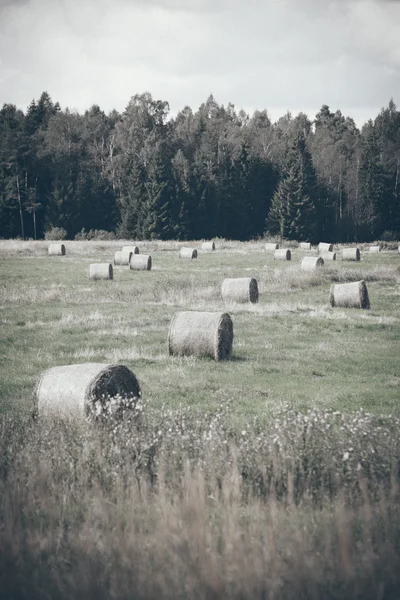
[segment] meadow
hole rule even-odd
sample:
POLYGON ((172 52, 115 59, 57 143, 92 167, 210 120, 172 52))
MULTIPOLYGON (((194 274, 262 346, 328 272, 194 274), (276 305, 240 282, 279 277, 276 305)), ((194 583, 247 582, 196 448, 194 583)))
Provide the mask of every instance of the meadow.
POLYGON ((307 253, 292 243, 292 261, 276 262, 260 240, 246 243, 216 240, 216 252, 200 252, 197 260, 178 259, 179 242, 139 242, 140 252, 152 254, 152 271, 134 272, 125 267, 114 267, 114 281, 88 281, 88 265, 93 262, 110 262, 124 242, 65 242, 67 253, 65 257, 48 257, 48 242, 0 241, 0 313, 2 374, 0 380, 0 489, 1 495, 0 582, 8 598, 374 598, 400 597, 400 512, 399 508, 400 408, 400 256, 395 245, 376 255, 364 248, 360 262, 332 262, 313 274, 300 271, 300 261, 307 253), (32 422, 32 392, 38 375, 49 366, 82 362, 105 362, 126 364, 140 380, 144 402, 125 421, 95 429, 88 423, 32 422), (205 358, 168 356, 168 324, 178 310, 226 311, 232 316, 234 331, 232 360, 218 362, 205 358), (371 310, 332 308, 328 302, 330 284, 365 279, 371 303, 371 310), (224 277, 255 277, 259 283, 260 299, 255 305, 223 304, 219 293, 224 277))

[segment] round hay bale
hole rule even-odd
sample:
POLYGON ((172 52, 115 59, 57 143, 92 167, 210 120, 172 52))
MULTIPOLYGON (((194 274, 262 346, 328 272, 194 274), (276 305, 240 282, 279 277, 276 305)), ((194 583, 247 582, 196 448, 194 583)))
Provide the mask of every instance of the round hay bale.
POLYGON ((168 338, 169 355, 183 355, 208 356, 213 358, 217 361, 230 358, 232 353, 233 333, 233 325, 230 315, 226 313, 214 312, 183 311, 175 314, 171 321, 168 338))
POLYGON ((328 243, 320 242, 318 246, 318 250, 320 253, 325 251, 328 252, 332 252, 333 250, 333 244, 328 243))
POLYGON ((300 242, 300 249, 303 250, 311 250, 311 243, 309 242, 300 242))
POLYGON ((132 251, 127 251, 121 250, 123 251, 117 251, 115 252, 114 261, 114 265, 126 266, 130 264, 130 260, 132 255, 132 251))
POLYGON ((280 248, 278 243, 272 243, 270 242, 265 244, 265 250, 268 251, 274 251, 280 248))
POLYGON ((331 305, 334 307, 343 307, 354 308, 369 309, 370 305, 367 287, 364 280, 340 284, 333 284, 330 289, 330 296, 329 300, 331 305))
POLYGON ((202 250, 207 251, 215 251, 215 245, 214 241, 205 241, 207 242, 202 242, 201 247, 202 250))
POLYGON ((151 270, 152 266, 152 259, 150 255, 148 255, 132 254, 130 260, 130 269, 135 270, 151 270))
POLYGON ((355 261, 360 261, 360 250, 357 248, 343 248, 342 253, 342 260, 355 261))
POLYGON ((369 253, 377 253, 381 252, 381 247, 379 245, 369 246, 369 253))
POLYGON ((227 303, 232 302, 243 303, 250 302, 254 303, 258 302, 258 298, 259 294, 258 289, 258 284, 256 278, 247 277, 242 278, 228 278, 223 281, 221 289, 222 300, 227 303))
POLYGON ((179 258, 197 259, 197 249, 188 247, 182 247, 179 252, 179 258))
POLYGON ((64 244, 50 244, 48 248, 48 255, 55 256, 64 256, 66 253, 66 249, 64 244))
POLYGON ((307 256, 302 259, 301 264, 301 270, 304 271, 314 271, 318 268, 322 267, 324 265, 324 261, 320 256, 316 257, 312 256, 307 256))
POLYGON ((111 263, 93 263, 89 265, 89 280, 113 280, 113 267, 111 263))
POLYGON ((276 249, 274 253, 274 260, 285 260, 290 261, 291 259, 291 253, 290 249, 276 249))
POLYGON ((130 252, 133 254, 139 254, 139 247, 134 245, 132 246, 123 246, 122 249, 123 252, 130 252))
POLYGON ((83 418, 100 416, 104 414, 118 414, 122 409, 134 406, 141 396, 140 385, 134 373, 127 366, 101 363, 85 363, 53 367, 43 372, 40 377, 34 391, 34 410, 39 417, 43 416, 83 418), (110 402, 113 397, 114 401, 110 402))
POLYGON ((325 261, 335 261, 336 259, 336 253, 337 252, 323 251, 318 255, 325 261))

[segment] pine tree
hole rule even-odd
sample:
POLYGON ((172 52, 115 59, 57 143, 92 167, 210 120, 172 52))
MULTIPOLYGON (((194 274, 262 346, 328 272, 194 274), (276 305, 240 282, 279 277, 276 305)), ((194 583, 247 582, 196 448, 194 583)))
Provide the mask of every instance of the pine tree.
POLYGON ((278 233, 283 237, 291 239, 307 239, 314 242, 316 235, 316 179, 311 157, 306 145, 304 133, 298 131, 288 149, 285 172, 273 196, 267 222, 268 232, 273 233, 278 233))

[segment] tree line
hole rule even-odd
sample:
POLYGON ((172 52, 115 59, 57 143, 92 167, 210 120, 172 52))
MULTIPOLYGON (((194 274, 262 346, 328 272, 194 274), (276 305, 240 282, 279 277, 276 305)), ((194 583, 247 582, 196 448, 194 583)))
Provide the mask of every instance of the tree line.
POLYGON ((359 130, 352 119, 324 104, 312 122, 303 112, 294 118, 289 112, 273 124, 266 110, 254 112, 252 116, 230 104, 222 106, 211 96, 195 112, 188 106, 171 118, 168 102, 153 99, 149 93, 133 96, 122 114, 115 111, 106 114, 96 104, 82 114, 62 108, 45 91, 38 100, 33 100, 25 112, 5 103, 0 111, 0 237, 42 238, 52 228, 63 228, 69 239, 95 229, 113 232, 119 237, 138 239, 197 239, 217 237, 246 240, 267 234, 315 242, 324 239, 341 242, 400 238, 400 113, 392 101, 359 130))

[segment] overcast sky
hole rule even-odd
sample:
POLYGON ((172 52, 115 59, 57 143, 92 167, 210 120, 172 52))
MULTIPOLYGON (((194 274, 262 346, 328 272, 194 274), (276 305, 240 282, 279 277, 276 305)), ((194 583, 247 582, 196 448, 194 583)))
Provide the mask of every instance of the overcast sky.
POLYGON ((289 110, 294 114, 303 111, 313 117, 323 103, 354 118, 358 125, 375 116, 391 97, 400 106, 400 0, 0 0, 0 104, 12 103, 24 109, 45 90, 62 106, 82 111, 97 103, 107 112, 115 108, 122 112, 132 95, 149 91, 155 99, 168 100, 172 114, 188 105, 195 109, 212 93, 220 104, 231 103, 248 111, 266 108, 274 121, 289 110))

